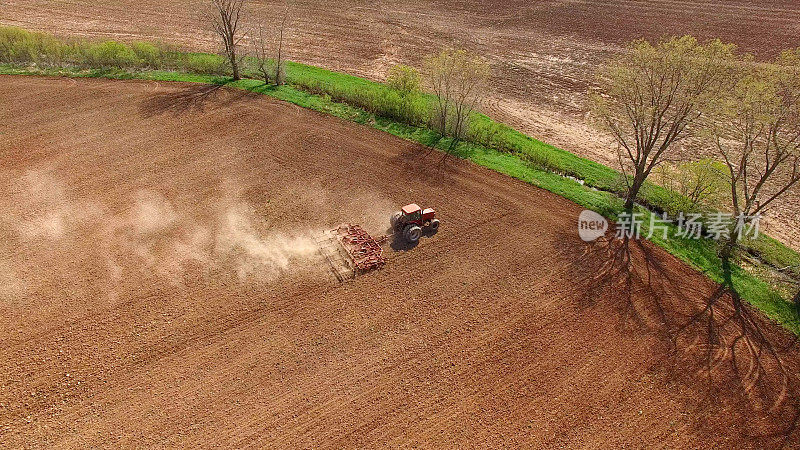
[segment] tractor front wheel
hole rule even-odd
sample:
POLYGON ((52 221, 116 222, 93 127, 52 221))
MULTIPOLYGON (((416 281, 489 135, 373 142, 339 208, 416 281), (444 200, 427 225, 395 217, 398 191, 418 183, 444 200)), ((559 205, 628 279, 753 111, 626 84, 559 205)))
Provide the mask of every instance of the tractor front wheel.
POLYGON ((390 223, 393 230, 396 230, 402 216, 402 213, 398 211, 393 214, 390 219, 390 223))
POLYGON ((408 225, 404 230, 403 234, 406 241, 410 243, 414 244, 418 242, 421 236, 422 230, 419 226, 415 225, 408 225))
POLYGON ((431 232, 435 233, 437 232, 439 228, 440 222, 438 219, 433 219, 430 223, 429 228, 431 232))

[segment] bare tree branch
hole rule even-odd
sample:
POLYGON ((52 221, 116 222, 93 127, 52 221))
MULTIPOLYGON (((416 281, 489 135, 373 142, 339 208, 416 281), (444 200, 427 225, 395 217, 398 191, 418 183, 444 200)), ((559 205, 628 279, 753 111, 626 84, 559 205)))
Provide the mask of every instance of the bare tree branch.
POLYGON ((209 19, 213 29, 218 36, 222 39, 223 45, 223 51, 230 62, 234 81, 241 79, 239 67, 240 62, 237 50, 244 36, 241 30, 242 11, 244 0, 210 0, 210 8, 209 19))
MULTIPOLYGON (((726 164, 731 188, 731 210, 738 216, 750 217, 763 214, 773 202, 800 184, 800 49, 786 52, 772 64, 758 64, 750 62, 740 64, 732 74, 732 85, 716 102, 709 102, 706 108, 706 127, 717 151, 726 164)), ((725 252, 729 254, 735 246, 737 237, 733 234, 725 246, 725 252)))
POLYGON ((733 47, 716 40, 702 45, 689 36, 662 42, 655 46, 645 41, 635 41, 627 53, 604 67, 599 74, 599 90, 592 95, 595 115, 601 126, 609 132, 624 152, 625 165, 631 167, 633 178, 628 186, 626 207, 631 208, 641 187, 654 169, 667 159, 677 143, 690 135, 691 125, 701 116, 700 105, 706 97, 715 91, 722 79, 723 69, 733 57, 733 47))

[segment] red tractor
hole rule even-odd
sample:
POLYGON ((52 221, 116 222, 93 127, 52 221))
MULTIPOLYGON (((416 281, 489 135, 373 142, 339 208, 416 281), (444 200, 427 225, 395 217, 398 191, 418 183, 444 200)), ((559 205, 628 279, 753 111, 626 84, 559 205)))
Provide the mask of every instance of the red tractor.
POLYGON ((440 221, 434 217, 436 212, 432 208, 422 209, 416 204, 410 204, 405 206, 399 211, 393 214, 391 218, 391 223, 392 229, 396 232, 402 232, 402 237, 408 242, 413 244, 418 242, 422 234, 423 228, 431 232, 435 232, 439 229, 440 221))

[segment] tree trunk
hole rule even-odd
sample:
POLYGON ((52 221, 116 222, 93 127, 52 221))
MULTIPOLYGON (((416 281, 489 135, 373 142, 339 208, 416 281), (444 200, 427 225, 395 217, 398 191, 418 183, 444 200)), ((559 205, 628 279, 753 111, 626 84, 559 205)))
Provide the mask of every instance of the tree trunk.
POLYGON ((265 67, 264 67, 263 62, 259 70, 261 73, 264 80, 265 84, 269 84, 270 82, 270 75, 268 71, 265 67))
POLYGON ((275 84, 278 86, 282 85, 284 80, 283 81, 281 72, 282 68, 282 55, 283 33, 283 27, 285 23, 285 17, 284 20, 284 24, 282 24, 280 31, 279 44, 276 64, 275 69, 275 84))
POLYGON ((637 172, 634 178, 633 183, 629 186, 628 191, 626 198, 625 209, 630 211, 633 207, 639 191, 644 183, 645 179, 643 172, 637 172))
POLYGON ((233 80, 236 81, 240 80, 240 76, 237 58, 235 52, 231 52, 229 56, 232 68, 233 76, 233 80))
POLYGON ((719 252, 720 258, 724 261, 729 261, 731 258, 737 245, 737 238, 733 230, 725 241, 722 246, 719 252))

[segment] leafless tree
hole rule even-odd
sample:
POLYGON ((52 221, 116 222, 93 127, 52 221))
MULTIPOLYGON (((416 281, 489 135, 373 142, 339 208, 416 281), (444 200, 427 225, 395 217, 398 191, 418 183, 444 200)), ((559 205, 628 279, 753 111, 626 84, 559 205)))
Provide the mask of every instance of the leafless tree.
POLYGON ((259 29, 258 39, 253 41, 253 51, 256 62, 256 68, 264 80, 265 84, 269 84, 272 73, 270 69, 270 60, 269 53, 265 39, 263 25, 259 29))
POLYGON ((283 16, 276 33, 274 41, 271 45, 269 41, 265 36, 265 31, 263 26, 259 28, 258 38, 253 40, 253 52, 255 59, 257 69, 266 83, 274 82, 277 85, 284 85, 286 77, 286 64, 284 46, 284 41, 289 15, 289 5, 286 4, 283 16))
POLYGON ((436 102, 432 117, 432 125, 443 135, 451 136, 457 139, 464 138, 468 129, 468 121, 472 113, 482 101, 485 96, 490 72, 489 65, 479 56, 462 49, 453 49, 447 48, 442 50, 437 54, 426 58, 425 64, 427 77, 431 88, 436 97, 436 102))
POLYGON ((284 13, 279 29, 278 36, 277 51, 274 70, 274 77, 276 85, 282 85, 285 83, 286 71, 286 62, 284 58, 284 38, 289 15, 289 6, 287 2, 285 6, 284 13))
POLYGON ((242 11, 244 0, 210 0, 210 9, 209 18, 215 32, 223 41, 223 50, 230 63, 234 80, 240 80, 239 59, 238 48, 245 34, 241 31, 242 23, 242 11))
MULTIPOLYGON (((786 52, 773 64, 748 63, 740 65, 732 76, 731 88, 726 90, 724 96, 709 104, 707 118, 710 140, 727 167, 726 174, 730 185, 731 211, 735 216, 747 219, 764 213, 774 201, 795 187, 800 181, 800 49, 786 52)), ((722 256, 729 257, 736 244, 737 233, 731 233, 721 252, 722 256)))
POLYGON ((689 35, 664 41, 654 46, 645 40, 635 41, 626 53, 604 66, 598 74, 598 90, 592 93, 593 113, 600 125, 612 135, 618 144, 620 165, 625 173, 629 167, 634 172, 631 180, 626 176, 627 185, 626 208, 632 208, 640 189, 654 168, 664 161, 675 145, 689 134, 690 127, 700 115, 699 106, 710 93, 716 92, 728 64, 734 57, 734 48, 717 40, 702 45, 689 35))

